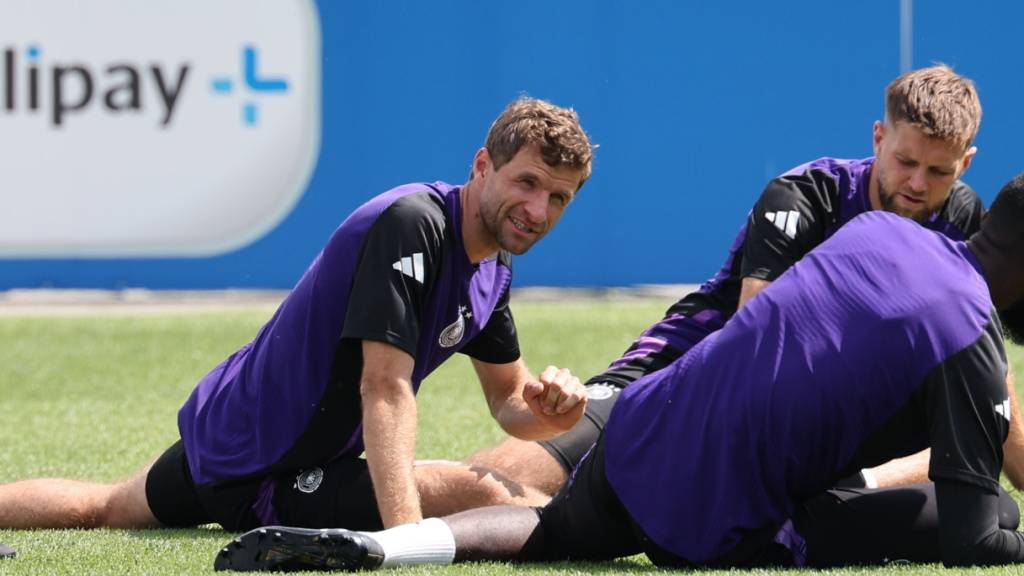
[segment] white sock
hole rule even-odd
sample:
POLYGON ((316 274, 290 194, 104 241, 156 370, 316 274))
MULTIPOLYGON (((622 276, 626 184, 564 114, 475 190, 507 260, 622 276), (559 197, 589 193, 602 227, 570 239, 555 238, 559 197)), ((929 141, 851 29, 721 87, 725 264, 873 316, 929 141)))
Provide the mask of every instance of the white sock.
POLYGON ((446 565, 452 563, 455 555, 455 543, 454 536, 447 524, 437 518, 429 518, 414 524, 408 524, 377 532, 362 532, 379 543, 384 553, 383 567, 392 567, 402 565, 427 564, 437 564, 446 565))

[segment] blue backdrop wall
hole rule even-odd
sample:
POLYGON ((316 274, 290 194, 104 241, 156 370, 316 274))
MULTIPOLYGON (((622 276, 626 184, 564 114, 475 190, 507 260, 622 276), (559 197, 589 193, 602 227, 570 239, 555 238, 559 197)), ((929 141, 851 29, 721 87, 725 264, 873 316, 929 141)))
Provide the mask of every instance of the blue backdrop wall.
POLYGON ((673 0, 519 0, 515 2, 471 2, 467 0, 318 0, 322 132, 309 182, 295 204, 270 230, 245 246, 215 256, 170 258, 14 257, 0 260, 0 287, 198 288, 291 286, 349 211, 373 195, 404 182, 430 180, 462 181, 491 121, 509 101, 524 93, 576 108, 598 149, 593 176, 548 238, 516 261, 516 285, 600 286, 699 282, 713 274, 767 178, 818 156, 868 157, 872 122, 882 117, 884 86, 901 72, 901 53, 914 68, 942 60, 977 82, 985 110, 975 162, 965 177, 989 203, 1002 182, 1024 167, 1015 136, 1024 128, 1019 110, 1021 49, 1014 24, 1024 12, 1024 5, 981 0, 968 9, 948 0, 914 3, 909 41, 902 49, 899 0, 830 3, 810 0, 779 2, 685 2, 673 0))

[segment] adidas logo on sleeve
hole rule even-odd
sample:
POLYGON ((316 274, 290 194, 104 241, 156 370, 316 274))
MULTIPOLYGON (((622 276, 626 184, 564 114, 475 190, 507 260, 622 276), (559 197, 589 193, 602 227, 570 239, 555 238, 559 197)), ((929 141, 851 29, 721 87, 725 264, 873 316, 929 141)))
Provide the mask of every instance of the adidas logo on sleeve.
POLYGON ((1009 399, 1007 399, 1002 402, 994 406, 995 412, 1004 417, 1008 422, 1011 421, 1011 407, 1009 399))
POLYGON ((424 266, 422 253, 415 253, 410 257, 403 257, 393 263, 392 268, 398 271, 422 284, 424 283, 424 266))
POLYGON ((786 234, 789 238, 794 239, 796 235, 798 221, 800 216, 799 212, 793 210, 785 211, 780 211, 774 212, 766 212, 765 216, 768 221, 773 223, 781 231, 786 234))

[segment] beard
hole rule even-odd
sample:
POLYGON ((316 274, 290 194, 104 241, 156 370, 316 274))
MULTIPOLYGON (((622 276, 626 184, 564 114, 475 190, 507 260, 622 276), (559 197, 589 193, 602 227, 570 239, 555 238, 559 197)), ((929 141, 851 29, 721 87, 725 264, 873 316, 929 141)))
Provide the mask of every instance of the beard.
POLYGON ((1024 345, 1024 300, 1020 300, 1009 308, 999 312, 999 317, 1002 325, 1004 336, 1016 345, 1024 345))
POLYGON ((519 241, 515 241, 509 238, 503 225, 504 225, 508 218, 508 214, 503 212, 502 207, 482 200, 480 208, 481 221, 485 229, 494 239, 500 248, 514 255, 521 255, 527 252, 536 241, 526 243, 519 241))
POLYGON ((898 192, 894 192, 889 190, 884 183, 884 174, 880 166, 876 163, 874 168, 876 181, 881 209, 901 216, 909 218, 919 223, 924 223, 928 221, 934 211, 926 205, 919 209, 908 209, 897 205, 896 203, 898 192))

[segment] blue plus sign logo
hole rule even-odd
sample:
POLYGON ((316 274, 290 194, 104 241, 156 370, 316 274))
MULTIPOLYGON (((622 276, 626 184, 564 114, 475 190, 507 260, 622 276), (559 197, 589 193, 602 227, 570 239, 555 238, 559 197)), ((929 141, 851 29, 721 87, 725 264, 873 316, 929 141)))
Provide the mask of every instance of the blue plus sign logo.
MULTIPOLYGON (((249 97, 255 95, 286 93, 289 88, 288 83, 285 79, 277 77, 261 76, 258 70, 258 51, 252 46, 245 46, 242 51, 244 88, 246 92, 242 108, 242 120, 248 126, 256 126, 259 120, 258 107, 249 97)), ((212 90, 217 94, 229 94, 234 91, 235 83, 230 77, 219 77, 213 79, 211 83, 212 90)))

